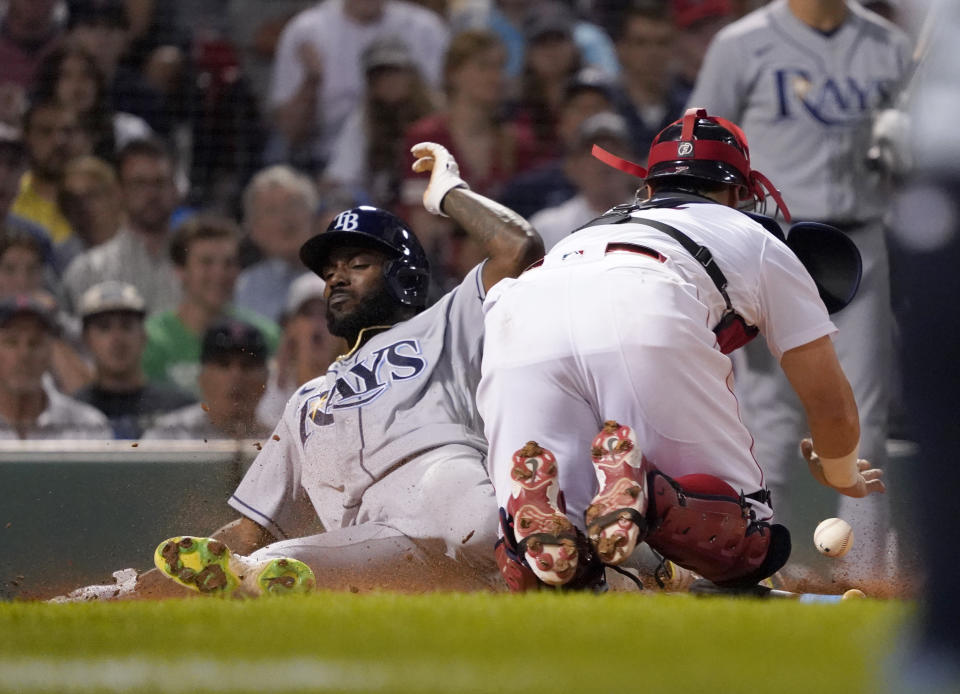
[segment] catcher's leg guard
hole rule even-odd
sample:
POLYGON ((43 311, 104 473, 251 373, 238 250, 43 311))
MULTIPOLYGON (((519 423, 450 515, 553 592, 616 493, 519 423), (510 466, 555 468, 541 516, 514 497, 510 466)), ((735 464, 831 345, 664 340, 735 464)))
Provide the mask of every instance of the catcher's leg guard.
POLYGON ((556 460, 552 453, 532 441, 513 454, 512 488, 506 511, 513 520, 512 532, 517 545, 517 553, 538 578, 547 585, 558 586, 568 583, 575 575, 578 561, 577 536, 574 526, 559 507, 559 495, 556 460))
POLYGON ((773 574, 785 564, 790 555, 790 537, 786 527, 756 520, 755 515, 743 495, 739 495, 724 481, 708 475, 689 475, 675 480, 657 470, 652 470, 647 477, 650 490, 648 518, 651 528, 646 540, 649 546, 670 560, 720 585, 731 586, 752 585, 773 574))
POLYGON ((607 421, 592 443, 591 454, 600 490, 584 513, 588 535, 599 557, 605 564, 618 565, 630 556, 638 543, 643 541, 647 533, 647 523, 644 515, 647 508, 647 465, 637 444, 633 430, 614 421, 607 421))

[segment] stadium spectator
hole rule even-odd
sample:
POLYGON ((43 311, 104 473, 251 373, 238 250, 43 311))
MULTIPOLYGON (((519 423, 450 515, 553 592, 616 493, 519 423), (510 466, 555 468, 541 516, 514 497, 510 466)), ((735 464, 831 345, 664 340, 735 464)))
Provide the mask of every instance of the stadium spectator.
POLYGON ((299 247, 313 234, 313 225, 319 201, 315 186, 308 177, 285 165, 275 165, 260 171, 248 184, 243 197, 245 231, 260 252, 262 259, 241 272, 236 282, 235 303, 237 307, 255 312, 274 321, 279 321, 291 282, 306 270, 299 258, 299 247))
POLYGON ((42 241, 31 234, 13 227, 6 227, 0 233, 0 297, 7 297, 18 293, 39 291, 56 288, 48 286, 44 255, 46 248, 42 241))
POLYGON ((96 408, 108 417, 115 439, 136 439, 160 415, 195 402, 195 398, 190 394, 167 385, 148 383, 142 369, 141 360, 146 343, 144 324, 146 305, 142 297, 133 285, 114 281, 108 281, 93 286, 82 295, 78 311, 82 324, 83 340, 94 363, 95 374, 93 382, 76 392, 73 397, 96 408))
POLYGON ((581 226, 605 213, 612 207, 632 200, 636 189, 635 179, 597 160, 591 153, 592 147, 596 144, 621 157, 629 159, 633 156, 630 137, 625 120, 613 112, 603 112, 590 117, 581 124, 576 143, 570 150, 565 161, 565 170, 568 177, 577 186, 577 194, 562 204, 542 210, 532 217, 530 223, 539 231, 547 252, 559 241, 581 226))
MULTIPOLYGON (((500 198, 501 202, 525 218, 529 218, 541 209, 558 205, 573 197, 577 193, 576 185, 567 177, 563 157, 557 157, 515 177, 506 184, 500 198)), ((558 120, 557 130, 566 152, 575 146, 578 130, 584 120, 595 114, 614 109, 614 93, 611 79, 595 68, 589 67, 581 70, 567 84, 558 120)))
POLYGON ((66 166, 58 197, 59 203, 78 240, 85 250, 106 243, 118 233, 123 217, 123 203, 115 171, 108 163, 94 156, 82 156, 71 160, 66 166))
MULTIPOLYGON (((479 0, 451 8, 453 26, 458 30, 489 30, 496 34, 507 48, 506 74, 510 80, 517 80, 522 74, 525 56, 525 25, 530 18, 556 10, 558 3, 548 0, 479 0)), ((573 38, 585 64, 601 70, 612 78, 619 72, 615 50, 609 36, 601 27, 587 21, 577 20, 573 26, 573 38)))
POLYGON ((24 116, 23 138, 26 147, 29 167, 21 180, 19 192, 11 210, 17 215, 30 221, 44 229, 54 247, 55 260, 60 245, 67 244, 67 258, 71 251, 70 247, 73 231, 59 206, 57 195, 66 164, 70 159, 83 153, 79 126, 75 112, 54 100, 50 99, 33 103, 24 116))
POLYGON ((178 85, 190 47, 190 27, 184 24, 181 13, 182 2, 164 0, 124 0, 125 15, 129 22, 128 34, 129 44, 123 56, 123 62, 137 73, 150 87, 168 98, 178 85))
POLYGON ((180 302, 176 309, 154 313, 146 321, 147 343, 143 358, 144 370, 149 380, 173 384, 194 394, 199 394, 200 387, 197 378, 200 367, 204 332, 216 321, 226 317, 238 319, 250 323, 263 333, 272 354, 279 344, 279 329, 276 324, 257 314, 237 307, 231 303, 239 270, 239 251, 240 231, 232 221, 215 216, 199 215, 189 219, 177 228, 170 242, 169 253, 182 289, 180 302))
POLYGON ((124 5, 118 0, 77 0, 71 4, 68 31, 68 41, 84 49, 93 56, 103 77, 105 88, 104 98, 118 113, 129 114, 142 118, 152 130, 163 136, 168 136, 171 128, 170 115, 166 109, 162 94, 148 85, 139 73, 119 61, 130 43, 130 26, 124 5))
POLYGON ((84 132, 91 134, 92 140, 89 146, 92 152, 102 159, 114 161, 118 149, 135 139, 142 139, 153 135, 152 131, 144 120, 131 114, 114 111, 107 94, 103 75, 94 58, 86 49, 75 45, 63 45, 48 54, 38 68, 33 91, 34 98, 41 101, 56 100, 74 110, 84 132))
POLYGON ((399 37, 385 37, 370 44, 361 56, 366 83, 364 100, 349 117, 333 149, 330 161, 323 174, 323 187, 337 186, 349 188, 354 194, 363 196, 372 204, 388 209, 398 202, 400 183, 400 171, 396 163, 403 158, 404 133, 411 124, 433 112, 435 107, 434 98, 420 73, 406 44, 399 37))
POLYGON ((325 282, 312 272, 306 272, 291 283, 283 312, 282 323, 283 333, 269 380, 266 393, 260 404, 259 413, 262 421, 278 421, 289 398, 299 386, 323 374, 338 355, 348 353, 349 347, 345 341, 331 334, 326 322, 326 303, 324 298, 325 282))
POLYGON ((562 143, 557 130, 557 125, 567 83, 578 72, 581 62, 579 52, 573 40, 573 18, 567 11, 557 6, 547 5, 544 9, 533 14, 525 25, 526 45, 524 67, 520 82, 519 102, 516 120, 533 133, 535 140, 535 156, 538 162, 556 158, 563 155, 562 143))
POLYGON ((295 17, 284 29, 277 49, 268 101, 277 129, 285 140, 291 156, 304 151, 308 161, 300 162, 321 171, 346 120, 361 101, 364 81, 359 56, 374 39, 386 36, 400 36, 406 41, 421 72, 432 85, 438 83, 443 55, 449 39, 448 29, 441 18, 427 9, 399 0, 323 0, 295 17))
POLYGON ((625 12, 616 44, 621 66, 621 98, 617 108, 627 120, 635 151, 646 152, 654 136, 683 113, 690 86, 679 79, 675 72, 673 57, 677 33, 671 13, 663 0, 632 4, 625 12))
POLYGON ((47 53, 59 43, 62 33, 62 18, 57 15, 57 0, 7 0, 5 13, 0 18, 0 94, 0 121, 16 126, 22 113, 37 67, 47 53))
MULTIPOLYGON (((44 263, 45 245, 32 234, 13 227, 0 232, 0 299, 24 293, 50 293, 55 296, 58 289, 57 278, 50 267, 44 263)), ((61 310, 55 317, 59 330, 52 342, 52 357, 50 373, 60 390, 70 394, 91 381, 92 371, 81 352, 77 323, 73 316, 61 310)))
MULTIPOLYGON (((429 141, 443 145, 455 156, 463 174, 474 191, 496 199, 506 179, 531 167, 534 160, 534 142, 529 130, 503 121, 502 116, 505 83, 503 69, 505 54, 503 46, 493 33, 469 30, 454 37, 445 58, 444 79, 448 102, 445 110, 425 118, 412 125, 405 136, 405 152, 419 142, 429 141)), ((479 262, 480 248, 468 237, 454 236, 454 224, 447 218, 429 214, 418 204, 427 183, 408 169, 406 154, 399 164, 404 172, 401 196, 408 221, 434 261, 434 278, 441 287, 449 287, 463 277, 466 268, 479 262)))
POLYGON ((18 293, 0 300, 0 439, 110 439, 112 433, 106 417, 94 408, 67 396, 45 381, 44 376, 52 366, 53 341, 59 330, 55 319, 56 303, 47 293, 18 293))
POLYGON ((201 402, 176 410, 158 418, 153 426, 144 433, 143 439, 219 439, 266 438, 272 428, 258 419, 256 415, 257 406, 265 390, 268 373, 267 366, 268 346, 263 333, 251 324, 233 319, 211 325, 203 335, 200 357, 201 367, 197 379, 201 402))
POLYGON ((161 311, 177 306, 180 296, 180 284, 168 255, 170 219, 179 199, 174 180, 174 167, 172 157, 163 144, 154 140, 134 140, 118 153, 118 170, 126 223, 111 240, 80 255, 68 267, 62 280, 69 305, 75 308, 85 290, 102 281, 115 280, 130 283, 137 287, 152 311, 161 311))
POLYGON ((714 35, 734 19, 731 0, 670 0, 674 21, 677 28, 677 33, 674 43, 674 60, 680 85, 691 91, 696 81, 708 47, 714 35))
MULTIPOLYGON (((739 122, 751 144, 751 154, 758 167, 777 182, 795 220, 822 221, 842 229, 857 246, 863 261, 862 281, 854 301, 832 317, 838 329, 836 350, 860 409, 860 453, 878 467, 885 467, 893 354, 893 331, 885 221, 891 196, 881 176, 867 168, 867 148, 874 109, 893 99, 910 63, 910 41, 903 32, 851 0, 777 0, 721 30, 710 46, 689 105, 708 108, 710 113, 739 122)), ((799 460, 794 440, 805 434, 805 414, 778 364, 761 346, 749 345, 737 365, 737 384, 744 420, 753 435, 757 460, 762 461, 780 513, 799 501, 791 491, 790 474, 799 460)), ((841 566, 835 566, 832 580, 879 594, 890 590, 890 578, 901 568, 888 549, 892 544, 889 502, 881 497, 868 500, 841 500, 837 514, 857 527, 857 542, 841 566)))
POLYGON ((48 235, 42 227, 13 213, 11 209, 19 191, 21 179, 27 167, 26 152, 19 131, 0 122, 0 225, 6 229, 13 229, 33 235, 43 248, 43 262, 49 262, 52 258, 52 249, 48 235))
POLYGON ((315 4, 317 0, 273 0, 266 4, 259 0, 230 0, 227 11, 228 35, 232 38, 240 53, 242 69, 250 81, 252 89, 262 103, 268 91, 271 69, 281 34, 286 26, 297 14, 315 4))

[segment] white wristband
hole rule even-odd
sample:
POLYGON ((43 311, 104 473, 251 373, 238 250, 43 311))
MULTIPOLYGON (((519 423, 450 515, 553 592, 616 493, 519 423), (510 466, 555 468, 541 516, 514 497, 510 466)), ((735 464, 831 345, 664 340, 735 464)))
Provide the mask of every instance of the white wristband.
POLYGON ((446 217, 440 206, 444 197, 449 191, 455 188, 462 188, 469 189, 467 183, 460 178, 458 165, 456 161, 446 148, 434 143, 424 142, 414 146, 410 151, 418 158, 413 165, 413 171, 421 172, 426 170, 426 162, 432 159, 430 180, 427 188, 423 195, 423 203, 426 210, 433 214, 446 217))
POLYGON ((848 454, 839 458, 828 458, 820 456, 819 460, 824 476, 832 486, 842 489, 852 487, 857 483, 860 473, 857 465, 859 452, 858 446, 848 454))

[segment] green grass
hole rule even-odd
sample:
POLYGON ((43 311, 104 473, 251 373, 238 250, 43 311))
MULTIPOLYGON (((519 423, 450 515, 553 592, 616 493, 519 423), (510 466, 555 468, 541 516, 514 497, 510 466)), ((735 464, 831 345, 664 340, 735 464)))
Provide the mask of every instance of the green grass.
POLYGON ((831 692, 874 694, 878 687, 870 675, 894 647, 899 628, 912 612, 910 604, 861 600, 832 605, 811 605, 782 600, 755 601, 658 595, 531 595, 445 594, 421 595, 321 593, 313 596, 241 601, 198 599, 181 601, 54 605, 31 603, 0 603, 0 692, 376 691, 381 692, 624 692, 777 694, 831 692))

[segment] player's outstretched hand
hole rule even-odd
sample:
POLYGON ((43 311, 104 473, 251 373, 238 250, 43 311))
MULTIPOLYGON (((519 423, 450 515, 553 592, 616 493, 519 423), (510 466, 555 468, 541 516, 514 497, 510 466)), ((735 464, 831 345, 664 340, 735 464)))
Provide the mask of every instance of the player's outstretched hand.
POLYGON ((458 164, 454 158, 446 148, 438 144, 430 142, 423 142, 415 145, 410 149, 416 160, 412 166, 413 171, 419 173, 431 172, 431 176, 428 186, 423 195, 423 203, 426 210, 435 215, 446 216, 441 209, 441 203, 445 195, 454 188, 470 188, 460 176, 458 164))
POLYGON ((830 483, 825 476, 821 465, 819 455, 814 451, 812 439, 805 438, 800 443, 801 452, 807 463, 813 477, 821 484, 831 488, 844 495, 856 498, 861 498, 873 493, 884 493, 887 489, 882 479, 883 475, 882 469, 872 467, 869 461, 862 459, 857 460, 858 474, 857 482, 852 486, 840 488, 830 483))

